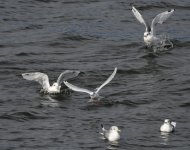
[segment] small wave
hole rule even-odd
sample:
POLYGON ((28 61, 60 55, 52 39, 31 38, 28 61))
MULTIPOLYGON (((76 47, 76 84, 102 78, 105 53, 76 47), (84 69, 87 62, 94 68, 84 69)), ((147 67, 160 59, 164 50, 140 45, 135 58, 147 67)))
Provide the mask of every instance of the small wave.
POLYGON ((47 117, 42 116, 35 112, 17 112, 13 113, 7 113, 0 116, 0 119, 7 119, 19 121, 25 121, 31 119, 44 119, 47 117))
POLYGON ((159 56, 155 53, 151 52, 146 54, 140 57, 143 58, 148 59, 152 58, 150 59, 158 57, 159 56))
POLYGON ((180 107, 190 107, 190 102, 186 102, 188 103, 181 104, 180 107))
POLYGON ((43 25, 33 24, 23 27, 18 28, 5 31, 3 32, 8 33, 10 33, 17 32, 25 30, 29 30, 42 29, 43 27, 43 25))
MULTIPOLYGON (((69 1, 65 1, 61 3, 66 4, 73 4, 82 3, 80 4, 85 3, 89 3, 89 1, 80 1, 76 0, 72 1, 71 0, 69 1)), ((92 3, 93 2, 101 2, 98 0, 91 0, 90 2, 92 3)))
POLYGON ((70 35, 60 38, 63 40, 76 41, 82 41, 91 40, 89 39, 79 35, 70 35))
POLYGON ((17 56, 26 56, 35 55, 39 55, 35 53, 28 53, 23 52, 15 54, 17 56))
POLYGON ((173 40, 173 43, 175 43, 175 47, 190 47, 190 42, 188 41, 183 41, 183 42, 179 40, 173 40))
POLYGON ((64 42, 53 42, 49 44, 48 45, 48 46, 58 48, 74 48, 76 47, 70 44, 68 44, 64 42))
POLYGON ((47 45, 48 46, 52 47, 56 47, 61 48, 59 47, 64 48, 76 48, 73 43, 71 45, 71 42, 81 42, 89 40, 91 40, 91 39, 78 35, 66 35, 68 34, 64 35, 63 37, 60 37, 56 39, 47 45))
POLYGON ((117 104, 126 105, 132 107, 136 107, 140 104, 138 103, 136 103, 128 100, 124 100, 122 101, 118 101, 114 102, 117 104))
POLYGON ((0 61, 0 65, 9 65, 10 66, 14 65, 14 63, 9 61, 0 61))
POLYGON ((21 30, 25 30, 38 29, 42 29, 43 27, 43 25, 38 25, 32 24, 23 28, 21 28, 21 30))
POLYGON ((54 0, 35 0, 35 1, 47 3, 54 2, 58 2, 54 0))

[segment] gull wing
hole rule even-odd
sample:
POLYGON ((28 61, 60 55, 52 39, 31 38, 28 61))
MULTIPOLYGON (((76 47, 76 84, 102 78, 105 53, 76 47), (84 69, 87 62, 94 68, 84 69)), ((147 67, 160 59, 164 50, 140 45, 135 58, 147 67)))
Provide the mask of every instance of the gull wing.
POLYGON ((63 72, 59 75, 59 76, 57 80, 58 85, 60 86, 62 83, 62 82, 75 77, 79 75, 78 74, 81 72, 79 71, 67 70, 63 72))
POLYGON ((171 122, 171 123, 174 127, 175 129, 176 125, 176 122, 171 122))
POLYGON ((24 73, 23 72, 22 77, 27 80, 32 80, 38 82, 41 86, 42 84, 42 88, 47 90, 50 86, 49 81, 49 79, 47 75, 43 73, 39 72, 35 72, 33 73, 24 73))
POLYGON ((150 32, 150 28, 148 24, 147 24, 142 16, 137 9, 133 6, 132 7, 132 11, 134 15, 136 18, 140 23, 145 25, 147 33, 148 32, 150 32))
POLYGON ((109 131, 105 129, 103 125, 101 123, 102 130, 103 132, 102 134, 107 140, 109 136, 109 131))
POLYGON ((109 77, 100 87, 96 88, 96 91, 94 92, 98 93, 100 90, 101 89, 113 79, 117 71, 117 67, 116 67, 113 72, 109 77))
POLYGON ((171 10, 163 12, 157 15, 152 21, 151 26, 151 30, 153 36, 154 33, 154 28, 157 23, 162 24, 164 22, 173 14, 174 10, 175 9, 171 9, 171 10))
POLYGON ((91 95, 93 94, 93 92, 87 89, 81 88, 71 84, 66 81, 64 81, 64 84, 69 88, 74 91, 87 93, 91 95))

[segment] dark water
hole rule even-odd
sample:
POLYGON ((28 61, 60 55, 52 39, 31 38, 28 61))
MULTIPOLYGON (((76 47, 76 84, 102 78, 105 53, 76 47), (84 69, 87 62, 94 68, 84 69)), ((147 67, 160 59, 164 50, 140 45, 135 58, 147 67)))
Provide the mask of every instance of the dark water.
POLYGON ((0 101, 0 150, 7 150, 91 150, 105 150, 110 144, 99 137, 101 122, 108 128, 113 125, 117 125, 122 130, 120 143, 116 149, 121 150, 158 150, 162 149, 171 150, 190 150, 190 43, 190 0, 170 0, 144 1, 136 0, 132 1, 122 0, 0 0, 0 88, 1 92, 0 101), (74 92, 70 95, 44 96, 39 94, 40 87, 37 83, 24 80, 20 73, 39 71, 49 74, 51 82, 57 79, 57 77, 63 70, 70 69, 80 70, 82 73, 71 83, 90 89, 97 87, 111 74, 116 65, 119 69, 113 81, 100 92, 109 103, 98 104, 88 103, 89 98, 88 94, 74 92), (155 55, 145 48, 142 38, 144 27, 138 23, 130 10, 133 3, 150 22, 155 15, 161 12, 173 8, 177 9, 174 14, 164 25, 157 26, 159 31, 168 34, 175 47, 166 52, 155 55), (165 118, 170 118, 178 123, 176 132, 167 136, 161 135, 159 131, 160 126, 165 118))

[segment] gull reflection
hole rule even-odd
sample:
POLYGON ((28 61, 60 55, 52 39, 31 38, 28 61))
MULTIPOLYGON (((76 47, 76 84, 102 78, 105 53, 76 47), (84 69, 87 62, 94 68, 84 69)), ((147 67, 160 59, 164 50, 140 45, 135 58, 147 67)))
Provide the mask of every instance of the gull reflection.
POLYGON ((110 150, 115 150, 119 148, 119 142, 117 141, 112 141, 114 142, 109 142, 109 146, 106 148, 110 150))
POLYGON ((54 99, 49 95, 45 95, 42 97, 46 98, 42 100, 41 103, 42 105, 52 107, 59 107, 59 105, 58 101, 54 99))
POLYGON ((161 135, 160 136, 162 140, 161 144, 166 145, 167 145, 167 144, 169 140, 169 133, 165 132, 161 132, 161 135))

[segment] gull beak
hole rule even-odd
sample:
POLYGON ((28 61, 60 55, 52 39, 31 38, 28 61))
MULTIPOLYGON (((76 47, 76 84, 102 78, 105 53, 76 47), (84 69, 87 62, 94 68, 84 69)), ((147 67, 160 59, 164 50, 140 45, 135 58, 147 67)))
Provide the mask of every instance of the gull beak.
POLYGON ((120 128, 119 130, 118 128, 118 132, 121 132, 120 128))

